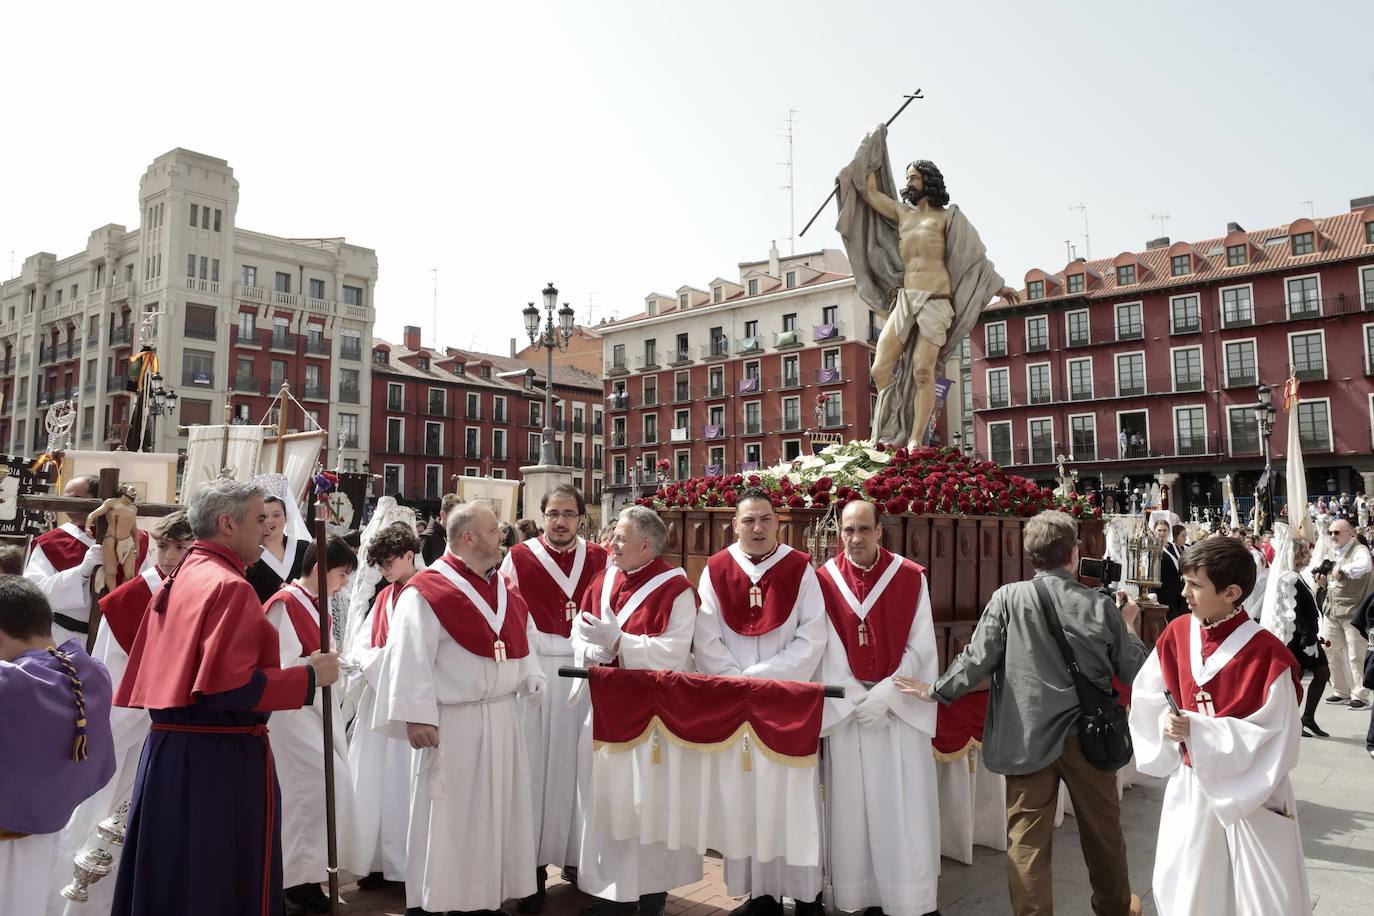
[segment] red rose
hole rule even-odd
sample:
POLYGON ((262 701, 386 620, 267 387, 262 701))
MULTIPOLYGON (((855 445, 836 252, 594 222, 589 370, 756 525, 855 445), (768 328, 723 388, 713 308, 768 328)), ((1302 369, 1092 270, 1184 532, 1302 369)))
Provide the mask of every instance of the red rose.
POLYGON ((832 477, 824 476, 816 481, 815 486, 819 492, 825 492, 831 490, 834 484, 832 477))
POLYGON ((792 494, 787 500, 787 505, 792 508, 801 508, 805 507, 805 500, 800 494, 792 494))
POLYGON ((747 479, 750 486, 755 487, 759 486, 762 482, 760 476, 751 473, 747 479))
POLYGON ((733 507, 737 502, 737 494, 733 491, 727 491, 724 495, 723 500, 725 505, 733 507))
POLYGON ((884 505, 887 512, 894 515, 899 515, 905 513, 908 508, 908 501, 904 498, 900 497, 896 497, 886 501, 884 505))

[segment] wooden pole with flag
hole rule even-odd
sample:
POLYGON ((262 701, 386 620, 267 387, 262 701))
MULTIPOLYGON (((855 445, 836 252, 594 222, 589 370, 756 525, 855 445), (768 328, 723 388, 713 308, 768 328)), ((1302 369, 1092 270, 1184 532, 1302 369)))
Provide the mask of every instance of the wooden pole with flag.
MULTIPOLYGON (((325 787, 328 893, 331 916, 338 916, 339 885, 336 813, 332 689, 325 685, 321 690, 325 787)), ((317 607, 320 631, 320 644, 323 651, 330 651, 333 643, 330 622, 327 574, 327 534, 324 505, 327 494, 321 473, 315 485, 316 508, 314 530, 317 607)))

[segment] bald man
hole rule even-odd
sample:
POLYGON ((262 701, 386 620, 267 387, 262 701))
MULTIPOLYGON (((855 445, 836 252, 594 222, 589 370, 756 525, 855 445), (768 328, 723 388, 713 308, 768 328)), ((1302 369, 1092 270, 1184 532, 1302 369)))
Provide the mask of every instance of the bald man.
POLYGON ((1329 576, 1316 576, 1317 585, 1327 589, 1320 626, 1320 634, 1327 642, 1325 649, 1330 665, 1333 694, 1326 699, 1328 703, 1345 705, 1357 710, 1369 707, 1370 691, 1363 686, 1363 666, 1368 644, 1365 637, 1350 623, 1367 595, 1371 581, 1371 552, 1356 539, 1353 527, 1344 519, 1332 518, 1328 523, 1328 533, 1332 542, 1334 565, 1329 576))

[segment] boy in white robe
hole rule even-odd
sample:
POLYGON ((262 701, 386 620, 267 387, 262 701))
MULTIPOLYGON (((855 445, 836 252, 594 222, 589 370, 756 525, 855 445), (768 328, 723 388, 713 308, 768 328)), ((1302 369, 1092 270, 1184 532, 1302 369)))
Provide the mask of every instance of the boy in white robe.
MULTIPOLYGON (((318 691, 310 706, 274 714, 271 726, 271 749, 282 796, 282 845, 286 916, 315 912, 328 912, 328 899, 319 886, 328 879, 323 733, 324 723, 323 691, 318 691)), ((268 619, 278 630, 282 668, 307 664, 310 653, 321 650, 316 591, 318 587, 316 545, 312 542, 306 549, 300 578, 282 587, 264 606, 268 619)), ((336 837, 346 838, 352 836, 351 817, 353 808, 346 735, 338 704, 344 692, 331 693, 334 744, 336 837)), ((358 565, 355 553, 341 538, 329 536, 325 550, 327 600, 338 592, 358 565)))
POLYGON ((535 632, 523 601, 506 587, 496 568, 501 559, 501 531, 496 515, 483 503, 457 505, 447 519, 449 551, 409 581, 395 607, 377 681, 377 703, 372 726, 388 736, 405 737, 418 752, 411 773, 411 798, 406 869, 406 912, 498 910, 505 900, 532 895, 536 887, 531 780, 517 697, 536 703, 546 686, 534 652, 535 632))
MULTIPOLYGON (((694 640, 694 659, 698 672, 714 675, 802 681, 815 680, 826 644, 827 625, 821 589, 808 555, 778 542, 778 517, 766 492, 745 490, 738 498, 733 526, 738 541, 710 558, 699 579, 700 606, 694 640)), ((795 899, 797 916, 820 916, 821 867, 791 866, 781 859, 764 862, 751 859, 728 859, 725 864, 727 895, 751 897, 731 916, 782 916, 784 896, 795 899)), ((818 771, 813 767, 813 792, 818 771)))
POLYGON ((1138 771, 1167 778, 1152 885, 1160 916, 1294 916, 1311 911, 1293 787, 1289 775, 1298 762, 1300 674, 1288 647, 1246 615, 1242 603, 1255 582, 1255 563, 1244 545, 1230 538, 1212 538, 1191 547, 1183 559, 1184 596, 1192 614, 1171 621, 1133 684, 1130 722, 1138 771), (1166 689, 1181 711, 1171 712, 1166 689))

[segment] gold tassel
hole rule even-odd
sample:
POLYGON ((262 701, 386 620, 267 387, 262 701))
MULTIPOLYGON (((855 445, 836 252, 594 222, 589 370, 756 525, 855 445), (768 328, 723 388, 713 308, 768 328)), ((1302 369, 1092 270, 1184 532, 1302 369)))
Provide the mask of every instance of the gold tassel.
POLYGON ((662 758, 659 735, 656 726, 652 736, 651 764, 662 764, 662 758))
POLYGON ((79 734, 74 742, 72 758, 74 762, 80 762, 86 760, 88 756, 87 737, 85 734, 79 734))
POLYGON ((743 737, 743 772, 752 772, 752 758, 750 746, 749 735, 746 733, 743 737))
POLYGON ((976 762, 971 748, 967 756, 968 766, 968 772, 973 775, 976 771, 976 762))

